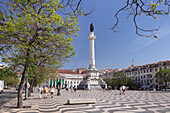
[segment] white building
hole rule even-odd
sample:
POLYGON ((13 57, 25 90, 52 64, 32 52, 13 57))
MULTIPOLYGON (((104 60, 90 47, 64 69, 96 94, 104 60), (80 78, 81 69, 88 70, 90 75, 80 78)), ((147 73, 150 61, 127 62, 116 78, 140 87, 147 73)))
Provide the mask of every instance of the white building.
POLYGON ((167 61, 161 61, 154 63, 138 66, 133 63, 132 64, 128 69, 123 69, 123 70, 126 74, 128 77, 132 78, 132 81, 133 79, 135 85, 143 86, 147 86, 148 85, 156 88, 156 89, 160 86, 162 85, 159 85, 154 77, 155 77, 156 73, 162 69, 165 69, 170 68, 170 60, 165 60, 167 61))
POLYGON ((57 87, 57 86, 59 82, 61 83, 61 87, 70 87, 72 84, 72 86, 76 86, 76 88, 83 79, 83 74, 79 74, 75 72, 68 70, 57 70, 56 74, 56 78, 50 78, 44 83, 41 85, 48 87, 52 86, 57 87))
MULTIPOLYGON (((140 86, 147 87, 153 87, 157 89, 158 88, 160 88, 160 86, 164 86, 164 84, 160 84, 156 81, 155 77, 156 73, 162 69, 166 69, 170 68, 170 60, 165 60, 167 61, 161 61, 154 63, 152 63, 144 65, 137 66, 133 61, 132 64, 132 65, 126 69, 116 69, 111 72, 103 74, 102 77, 105 78, 110 78, 110 80, 113 76, 114 72, 121 71, 125 72, 125 73, 128 77, 132 78, 134 85, 137 86, 142 87, 140 86)), ((168 84, 169 86, 170 88, 170 83, 168 84)))

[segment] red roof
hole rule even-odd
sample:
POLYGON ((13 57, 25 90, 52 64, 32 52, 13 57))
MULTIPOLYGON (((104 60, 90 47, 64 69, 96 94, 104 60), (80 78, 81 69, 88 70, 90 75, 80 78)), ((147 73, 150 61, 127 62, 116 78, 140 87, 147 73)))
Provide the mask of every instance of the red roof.
POLYGON ((79 74, 70 70, 57 70, 58 73, 71 74, 79 74))
POLYGON ((167 60, 163 61, 159 61, 155 63, 146 64, 146 65, 150 65, 157 64, 161 62, 170 62, 170 60, 167 60))
MULTIPOLYGON (((157 64, 163 62, 168 62, 168 64, 170 64, 170 60, 164 60, 166 61, 161 61, 154 63, 147 64, 138 66, 136 67, 143 67, 148 65, 152 65, 157 64)), ((121 69, 124 70, 129 70, 127 69, 121 69)))

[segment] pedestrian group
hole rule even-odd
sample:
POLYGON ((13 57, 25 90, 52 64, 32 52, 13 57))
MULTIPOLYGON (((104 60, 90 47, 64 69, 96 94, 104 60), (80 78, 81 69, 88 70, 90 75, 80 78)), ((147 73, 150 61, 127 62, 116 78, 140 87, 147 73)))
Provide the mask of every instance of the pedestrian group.
MULTIPOLYGON (((44 96, 43 95, 44 99, 47 99, 48 92, 50 92, 51 96, 52 99, 54 96, 55 91, 56 93, 56 88, 55 90, 54 86, 49 88, 49 91, 47 87, 42 88, 41 86, 38 87, 38 91, 39 99, 43 98, 42 97, 43 94, 44 96)), ((75 85, 74 88, 71 84, 70 89, 72 94, 74 90, 75 93, 77 89, 75 85)), ((68 90, 67 86, 66 89, 67 90, 68 90)))

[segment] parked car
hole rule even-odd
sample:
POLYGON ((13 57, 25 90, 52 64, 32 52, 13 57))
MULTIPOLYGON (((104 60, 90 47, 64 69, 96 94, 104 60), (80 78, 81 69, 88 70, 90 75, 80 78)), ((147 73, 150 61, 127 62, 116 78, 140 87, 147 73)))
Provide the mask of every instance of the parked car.
MULTIPOLYGON (((167 86, 166 91, 170 92, 170 87, 168 87, 167 86)), ((165 91, 165 88, 163 88, 162 91, 165 91)))
MULTIPOLYGON (((16 90, 19 90, 19 86, 18 87, 17 85, 16 90)), ((23 90, 25 90, 25 86, 24 85, 23 90)))
POLYGON ((4 89, 8 89, 8 86, 5 86, 4 89))
POLYGON ((19 88, 19 86, 17 86, 16 89, 17 91, 19 88))

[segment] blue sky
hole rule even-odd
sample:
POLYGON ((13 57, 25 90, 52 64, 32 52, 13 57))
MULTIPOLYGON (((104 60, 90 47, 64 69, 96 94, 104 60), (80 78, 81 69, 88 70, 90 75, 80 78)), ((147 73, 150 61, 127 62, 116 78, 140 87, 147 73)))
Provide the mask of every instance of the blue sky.
POLYGON ((170 16, 165 16, 157 17, 160 19, 155 20, 151 17, 147 17, 141 16, 138 20, 138 24, 142 27, 147 29, 156 27, 161 26, 157 34, 160 40, 154 38, 150 38, 140 37, 135 33, 135 28, 131 16, 126 20, 127 15, 128 14, 124 13, 119 14, 120 21, 119 26, 120 33, 114 33, 111 29, 116 21, 114 15, 118 9, 125 5, 123 0, 106 0, 108 1, 100 0, 86 0, 83 5, 84 11, 87 12, 93 9, 96 10, 88 17, 80 17, 79 25, 82 30, 78 32, 79 36, 73 39, 73 43, 75 46, 76 53, 77 55, 71 59, 71 63, 65 63, 62 69, 89 68, 89 39, 88 41, 90 23, 93 23, 95 27, 94 30, 96 36, 95 45, 95 49, 96 69, 104 69, 113 68, 111 69, 120 68, 128 68, 131 64, 133 58, 137 65, 142 65, 156 62, 164 60, 170 60, 170 16))
POLYGON ((157 17, 160 19, 154 20, 151 16, 150 18, 142 16, 138 18, 138 24, 142 27, 147 29, 156 27, 160 26, 160 29, 158 33, 159 40, 152 38, 139 37, 135 32, 135 28, 131 17, 128 19, 126 19, 127 15, 126 13, 121 13, 118 15, 120 20, 119 27, 120 33, 114 33, 111 29, 116 21, 114 14, 121 8, 125 5, 124 0, 84 0, 83 4, 83 8, 84 12, 88 12, 94 9, 94 13, 87 17, 80 17, 79 24, 81 31, 78 32, 79 36, 72 39, 75 46, 76 54, 78 54, 71 59, 71 63, 65 63, 62 69, 89 68, 89 39, 88 41, 90 23, 94 23, 94 31, 96 36, 95 45, 95 51, 96 69, 104 69, 113 68, 111 69, 120 68, 128 68, 131 64, 133 58, 137 65, 142 65, 159 61, 166 60, 170 60, 170 16, 165 16, 157 17))

